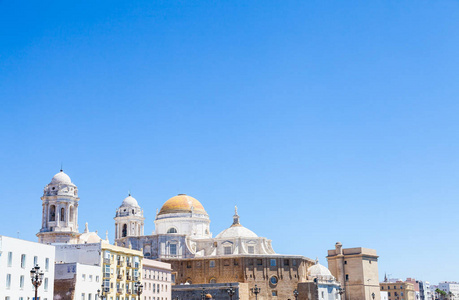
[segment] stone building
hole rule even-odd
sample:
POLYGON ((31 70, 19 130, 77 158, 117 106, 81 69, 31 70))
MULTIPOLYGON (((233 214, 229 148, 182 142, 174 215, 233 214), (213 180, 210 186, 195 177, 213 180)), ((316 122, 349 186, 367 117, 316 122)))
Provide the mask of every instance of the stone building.
POLYGON ((378 257, 376 253, 376 250, 364 248, 351 248, 343 249, 342 244, 338 242, 333 250, 329 250, 327 258, 328 262, 328 267, 332 274, 340 283, 345 292, 343 296, 344 300, 380 300, 380 294, 378 268, 378 257), (372 297, 373 293, 376 297, 372 297))
POLYGON ((79 244, 99 242, 102 240, 97 234, 97 232, 89 232, 87 223, 83 234, 79 233, 78 226, 78 209, 79 203, 78 190, 77 186, 73 183, 68 175, 61 169, 60 172, 54 175, 50 183, 45 186, 43 196, 41 197, 42 203, 42 226, 37 235, 39 242, 45 244, 65 243, 72 244, 79 244))
POLYGON ((394 283, 390 282, 381 282, 380 285, 380 290, 382 291, 386 291, 388 294, 388 299, 391 300, 402 300, 400 299, 409 300, 416 300, 414 287, 413 283, 400 281, 398 281, 394 283))

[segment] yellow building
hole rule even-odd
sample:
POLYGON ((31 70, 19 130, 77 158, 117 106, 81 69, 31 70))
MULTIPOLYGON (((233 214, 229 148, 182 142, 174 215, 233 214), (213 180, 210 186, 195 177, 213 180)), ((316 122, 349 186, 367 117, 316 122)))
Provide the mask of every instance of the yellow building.
POLYGON ((141 281, 142 260, 143 256, 142 251, 135 250, 106 243, 101 243, 102 249, 101 261, 103 277, 103 284, 106 297, 107 300, 134 300, 137 298, 135 286, 136 282, 141 281))
POLYGON ((406 282, 399 281, 395 282, 384 282, 380 283, 380 290, 383 291, 388 292, 388 300, 415 300, 415 293, 414 286, 412 283, 406 282))

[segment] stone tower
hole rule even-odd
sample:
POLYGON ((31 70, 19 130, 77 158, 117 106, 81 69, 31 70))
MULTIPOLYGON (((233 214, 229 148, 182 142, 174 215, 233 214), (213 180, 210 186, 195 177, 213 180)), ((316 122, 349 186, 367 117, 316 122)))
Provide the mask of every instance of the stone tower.
POLYGON ((340 283, 345 292, 342 298, 344 300, 380 300, 380 293, 378 269, 378 257, 375 249, 360 248, 362 247, 342 249, 342 243, 338 242, 335 245, 335 249, 329 250, 327 258, 328 262, 328 268, 332 274, 340 283))
POLYGON ((144 222, 143 211, 138 204, 137 200, 129 194, 129 196, 124 199, 120 207, 117 209, 115 219, 115 240, 117 243, 121 239, 125 237, 142 236, 144 235, 144 222))
POLYGON ((43 207, 42 212, 42 226, 37 236, 40 243, 48 244, 55 243, 74 243, 79 235, 78 228, 78 204, 79 200, 78 193, 78 189, 76 185, 72 183, 70 177, 61 170, 52 179, 50 183, 44 188, 44 192, 41 198, 43 207))

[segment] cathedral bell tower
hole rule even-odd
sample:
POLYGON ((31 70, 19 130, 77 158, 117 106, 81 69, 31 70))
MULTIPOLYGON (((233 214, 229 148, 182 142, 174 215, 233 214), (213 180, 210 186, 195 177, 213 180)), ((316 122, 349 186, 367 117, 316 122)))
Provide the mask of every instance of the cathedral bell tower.
POLYGON ((120 207, 117 209, 115 219, 115 241, 120 243, 120 239, 127 237, 140 236, 144 235, 144 222, 143 211, 138 204, 136 199, 130 195, 124 199, 120 207))
POLYGON ((78 205, 79 199, 77 186, 72 183, 70 177, 61 170, 52 179, 50 183, 44 188, 44 192, 41 198, 43 207, 42 212, 42 226, 37 236, 40 243, 48 244, 55 243, 75 243, 79 235, 78 228, 78 205))

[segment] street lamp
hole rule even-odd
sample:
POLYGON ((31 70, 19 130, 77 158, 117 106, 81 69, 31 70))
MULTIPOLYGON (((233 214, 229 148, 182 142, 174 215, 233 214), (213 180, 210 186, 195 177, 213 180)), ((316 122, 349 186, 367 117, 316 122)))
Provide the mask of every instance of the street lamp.
POLYGON ((296 288, 293 292, 293 294, 295 298, 295 300, 297 300, 298 296, 299 293, 297 289, 296 288))
POLYGON ((102 283, 101 288, 102 289, 98 289, 97 292, 98 297, 103 300, 106 297, 105 292, 106 292, 105 289, 104 285, 102 283))
POLYGON ((374 291, 371 295, 373 300, 375 299, 375 294, 374 291))
POLYGON ((140 281, 136 281, 134 286, 135 286, 136 293, 137 295, 139 300, 140 300, 140 296, 143 291, 143 286, 140 281))
POLYGON ((229 289, 228 287, 227 292, 230 298, 230 300, 232 300, 233 295, 235 294, 235 290, 233 288, 231 283, 230 282, 229 289))
POLYGON ((340 299, 342 299, 342 295, 345 293, 345 289, 341 287, 340 287, 338 291, 339 295, 340 295, 340 299))
POLYGON ((32 268, 30 272, 31 281, 33 285, 35 288, 35 298, 33 299, 37 300, 38 298, 38 288, 42 283, 44 274, 40 269, 40 268, 37 263, 35 266, 35 267, 32 268))
POLYGON ((252 293, 254 293, 256 297, 256 300, 257 300, 257 296, 260 292, 261 289, 257 287, 256 283, 254 288, 251 288, 252 293))
POLYGON ((203 286, 201 293, 201 299, 204 300, 205 300, 205 296, 206 294, 205 289, 203 286))

